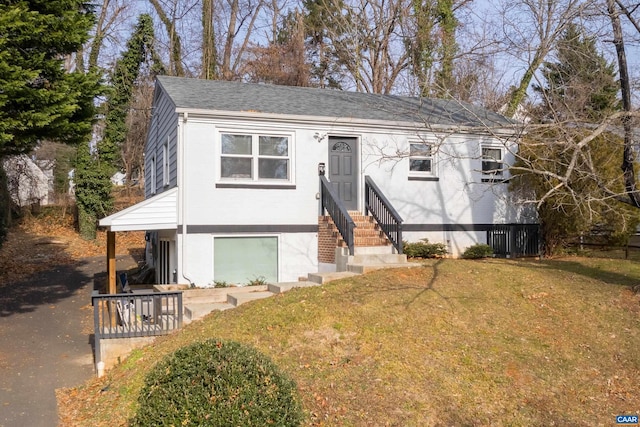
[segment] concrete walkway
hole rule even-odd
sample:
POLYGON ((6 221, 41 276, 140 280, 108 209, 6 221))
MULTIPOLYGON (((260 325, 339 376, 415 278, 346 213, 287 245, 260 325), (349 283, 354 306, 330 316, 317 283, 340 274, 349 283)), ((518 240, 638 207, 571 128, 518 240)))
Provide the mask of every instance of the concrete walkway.
MULTIPOLYGON (((84 258, 78 266, 59 266, 18 283, 3 284, 0 288, 0 427, 52 427, 58 424, 55 389, 79 385, 94 376, 93 351, 93 315, 90 298, 95 276, 106 271, 105 257, 84 258)), ((117 269, 123 269, 136 265, 132 257, 118 257, 117 269)))

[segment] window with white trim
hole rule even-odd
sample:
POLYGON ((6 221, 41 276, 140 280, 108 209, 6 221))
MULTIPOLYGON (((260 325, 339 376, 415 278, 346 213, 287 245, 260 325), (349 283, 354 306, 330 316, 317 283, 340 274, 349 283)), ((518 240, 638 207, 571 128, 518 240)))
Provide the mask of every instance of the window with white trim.
POLYGON ((423 141, 424 142, 410 142, 409 147, 409 177, 436 177, 436 171, 434 161, 434 148, 432 143, 423 141))
POLYGON ((502 162, 503 158, 503 153, 501 148, 493 147, 486 147, 482 147, 482 173, 483 175, 482 182, 487 182, 502 181, 503 177, 503 172, 504 166, 502 162))
POLYGON ((170 168, 169 159, 169 137, 167 137, 167 139, 164 144, 163 147, 163 185, 168 186, 170 183, 170 179, 169 172, 170 168))
POLYGON ((157 190, 156 185, 156 158, 154 154, 151 159, 150 170, 150 176, 151 194, 156 194, 157 190))
POLYGON ((291 181, 291 140, 289 136, 258 134, 221 133, 220 170, 220 179, 225 180, 254 181, 287 182, 291 181))

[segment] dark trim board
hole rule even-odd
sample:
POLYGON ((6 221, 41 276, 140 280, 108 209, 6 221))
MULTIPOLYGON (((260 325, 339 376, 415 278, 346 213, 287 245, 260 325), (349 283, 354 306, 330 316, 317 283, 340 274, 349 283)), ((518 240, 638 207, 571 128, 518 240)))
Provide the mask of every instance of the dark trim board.
POLYGON ((297 185, 279 185, 275 184, 271 185, 265 184, 255 184, 233 183, 218 183, 214 186, 217 188, 230 188, 235 189, 242 188, 253 189, 276 190, 295 190, 297 185))
MULTIPOLYGON (((495 226, 504 225, 528 225, 526 224, 403 224, 402 228, 403 232, 431 232, 452 231, 456 231, 479 232, 492 230, 495 226)), ((529 225, 535 225, 534 223, 529 225)))
POLYGON ((439 177, 423 177, 413 176, 409 176, 408 179, 410 181, 428 181, 437 182, 439 181, 439 177))
MULTIPOLYGON (((293 225, 283 224, 251 224, 247 225, 235 224, 227 225, 187 225, 187 234, 211 234, 216 233, 220 234, 225 233, 231 234, 240 233, 318 233, 318 224, 297 224, 293 225)), ((436 232, 451 231, 474 232, 480 232, 492 230, 495 226, 516 225, 537 225, 535 224, 403 224, 402 229, 405 232, 436 232)), ((183 225, 177 226, 177 233, 183 233, 183 225)))
MULTIPOLYGON (((318 233, 318 224, 311 224, 283 225, 277 224, 253 225, 187 225, 187 234, 236 233, 318 233)), ((180 234, 182 228, 180 225, 178 231, 180 234)))

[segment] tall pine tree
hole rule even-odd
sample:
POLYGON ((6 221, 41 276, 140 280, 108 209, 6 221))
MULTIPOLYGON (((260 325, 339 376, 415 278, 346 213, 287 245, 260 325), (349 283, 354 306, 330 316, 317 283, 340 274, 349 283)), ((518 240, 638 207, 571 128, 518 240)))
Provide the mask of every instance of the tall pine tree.
POLYGON ((544 62, 542 72, 546 85, 533 87, 543 98, 543 107, 547 117, 553 116, 562 121, 599 122, 612 112, 620 109, 620 102, 617 96, 618 88, 613 64, 607 62, 603 55, 597 50, 595 38, 585 36, 583 31, 579 26, 571 24, 556 45, 556 62, 544 62))
POLYGON ((93 100, 99 89, 99 80, 96 75, 79 72, 68 73, 63 66, 64 58, 76 52, 88 38, 93 22, 93 16, 86 2, 79 0, 34 0, 30 1, 7 1, 0 3, 0 103, 0 157, 12 154, 26 153, 32 150, 40 140, 47 139, 76 144, 90 133, 94 115, 93 100))
MULTIPOLYGON (((78 51, 88 39, 94 17, 88 2, 80 0, 13 0, 0 2, 0 165, 4 156, 29 152, 41 141, 46 139, 72 144, 82 141, 90 134, 95 113, 93 99, 101 90, 98 74, 86 74, 81 70, 69 73, 64 67, 64 59, 78 51)), ((5 180, 0 180, 0 243, 10 219, 5 180)))
POLYGON ((581 236, 596 234, 610 242, 624 243, 640 220, 639 212, 615 200, 609 192, 622 193, 625 187, 619 169, 619 162, 622 152, 622 141, 619 135, 605 133, 589 139, 589 134, 594 127, 613 112, 620 109, 614 68, 597 50, 594 39, 586 36, 581 28, 571 24, 556 45, 556 62, 544 62, 542 73, 544 84, 533 88, 543 97, 538 109, 539 119, 546 124, 537 131, 534 126, 520 143, 518 171, 512 182, 512 188, 522 191, 529 199, 538 201, 538 213, 547 253, 551 254, 581 236))

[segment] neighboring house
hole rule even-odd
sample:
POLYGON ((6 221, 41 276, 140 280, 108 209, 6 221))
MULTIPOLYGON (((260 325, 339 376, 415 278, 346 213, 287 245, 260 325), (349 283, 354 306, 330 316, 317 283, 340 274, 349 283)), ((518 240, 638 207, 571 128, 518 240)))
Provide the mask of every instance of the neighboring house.
POLYGON ((365 197, 374 182, 402 218, 402 239, 409 241, 424 239, 445 243, 454 257, 468 246, 487 242, 488 233, 499 225, 523 222, 520 211, 509 203, 506 164, 514 161, 511 151, 516 145, 513 122, 493 112, 451 100, 422 99, 307 88, 163 77, 157 79, 145 156, 145 201, 99 221, 111 231, 146 230, 154 247, 158 283, 188 283, 200 286, 213 286, 215 282, 244 283, 261 276, 270 281, 295 281, 311 272, 336 270, 335 243, 327 249, 328 237, 323 225, 323 180, 327 179, 348 211, 365 213, 365 197))
POLYGON ((42 169, 28 156, 23 154, 9 157, 3 161, 3 166, 7 176, 9 193, 14 203, 21 207, 36 205, 47 205, 49 202, 49 196, 52 186, 52 173, 48 174, 42 169))
POLYGON ((126 174, 120 171, 119 171, 112 175, 110 179, 113 185, 120 187, 125 185, 126 179, 126 174))

